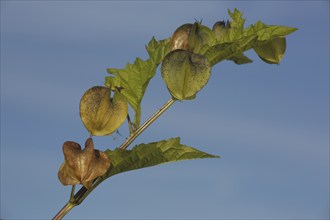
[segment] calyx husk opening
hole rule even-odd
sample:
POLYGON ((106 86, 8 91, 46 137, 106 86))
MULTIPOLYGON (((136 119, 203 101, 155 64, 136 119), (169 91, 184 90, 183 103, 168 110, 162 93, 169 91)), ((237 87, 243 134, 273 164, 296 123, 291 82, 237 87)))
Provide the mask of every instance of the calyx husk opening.
POLYGON ((63 151, 65 160, 61 166, 58 172, 58 177, 60 181, 63 185, 72 185, 81 184, 88 189, 92 184, 94 179, 100 176, 104 175, 110 166, 110 161, 104 152, 94 149, 94 144, 92 138, 88 138, 85 143, 85 148, 81 150, 81 146, 77 143, 72 141, 66 141, 63 145, 63 151))

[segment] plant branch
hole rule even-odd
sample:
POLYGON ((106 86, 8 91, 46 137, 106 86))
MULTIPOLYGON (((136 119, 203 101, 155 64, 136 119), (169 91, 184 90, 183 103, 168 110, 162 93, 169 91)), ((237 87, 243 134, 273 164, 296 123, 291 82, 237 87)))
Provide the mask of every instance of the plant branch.
MULTIPOLYGON (((69 202, 57 213, 53 219, 54 220, 60 220, 74 207, 82 203, 85 198, 101 183, 106 179, 101 176, 96 179, 95 180, 92 186, 88 189, 83 186, 80 189, 73 197, 73 195, 75 187, 73 186, 71 190, 71 194, 69 202)), ((124 150, 149 126, 176 101, 172 98, 169 100, 156 112, 142 125, 128 137, 124 143, 119 147, 119 149, 124 150)))
POLYGON ((133 133, 126 139, 126 141, 118 148, 123 150, 127 148, 140 134, 150 125, 164 112, 176 101, 172 98, 169 100, 156 112, 142 125, 133 133))
POLYGON ((72 208, 76 206, 77 205, 71 202, 68 202, 55 216, 53 219, 54 220, 61 220, 72 208))

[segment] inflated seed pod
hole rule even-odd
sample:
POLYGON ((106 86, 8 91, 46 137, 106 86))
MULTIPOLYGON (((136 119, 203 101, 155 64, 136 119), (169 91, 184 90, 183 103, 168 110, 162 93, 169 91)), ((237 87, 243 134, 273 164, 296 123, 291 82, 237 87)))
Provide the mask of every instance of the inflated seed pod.
POLYGON ((193 24, 189 23, 182 25, 176 29, 171 38, 170 46, 170 50, 172 51, 178 49, 188 50, 189 48, 189 37, 193 24))
MULTIPOLYGON (((215 38, 214 34, 211 29, 204 25, 203 25, 199 22, 195 22, 192 27, 189 37, 189 51, 193 52, 194 53, 200 53, 205 52, 203 47, 207 45, 212 46, 215 42, 215 38)), ((208 48, 207 46, 206 50, 208 48)))
POLYGON ((175 50, 167 54, 162 63, 161 70, 162 77, 166 84, 169 91, 173 98, 180 100, 192 99, 195 98, 196 93, 200 91, 207 83, 210 77, 210 73, 211 69, 208 61, 203 55, 191 53, 190 51, 182 50, 175 50))
POLYGON ((284 54, 286 49, 286 38, 284 37, 279 37, 271 40, 270 40, 264 44, 261 45, 253 49, 255 50, 255 51, 262 60, 267 63, 272 64, 279 64, 279 63, 283 57, 284 54))
POLYGON ((100 176, 104 175, 110 166, 110 161, 104 152, 94 149, 94 146, 92 138, 88 138, 86 141, 84 150, 78 143, 70 141, 66 141, 63 145, 64 161, 60 168, 58 172, 58 177, 60 181, 63 185, 72 185, 81 184, 88 188, 92 185, 94 179, 100 176))
POLYGON ((115 91, 113 96, 111 99, 111 91, 109 88, 101 86, 94 86, 85 92, 81 99, 80 104, 80 116, 82 121, 84 125, 91 135, 96 136, 100 136, 109 135, 115 131, 120 127, 127 117, 128 109, 127 101, 123 95, 119 91, 115 91))
POLYGON ((189 23, 181 25, 180 27, 176 29, 171 38, 171 40, 170 47, 171 51, 179 49, 188 50, 194 53, 200 53, 204 45, 213 45, 215 41, 215 37, 213 32, 208 27, 203 25, 199 22, 195 22, 194 24, 189 23))
POLYGON ((230 25, 229 21, 225 22, 226 21, 217 21, 213 26, 212 30, 214 34, 217 41, 222 42, 228 31, 230 27, 230 25))

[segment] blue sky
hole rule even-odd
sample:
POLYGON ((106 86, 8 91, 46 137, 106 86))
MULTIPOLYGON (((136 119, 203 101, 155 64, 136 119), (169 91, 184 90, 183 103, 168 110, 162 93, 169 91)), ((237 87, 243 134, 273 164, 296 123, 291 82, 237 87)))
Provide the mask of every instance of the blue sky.
MULTIPOLYGON (((120 68, 137 57, 147 58, 147 54, 144 47, 153 35, 158 39, 168 38, 179 25, 201 19, 205 25, 211 26, 218 20, 228 19, 227 9, 237 8, 243 12, 248 25, 260 20, 268 24, 292 26, 300 29, 287 37, 287 51, 280 65, 269 65, 264 63, 251 51, 246 53, 255 61, 251 64, 238 66, 230 62, 223 62, 214 67, 210 81, 198 95, 196 100, 177 103, 136 140, 134 144, 151 142, 180 136, 182 143, 193 146, 210 153, 221 155, 222 159, 210 159, 178 162, 121 174, 107 180, 80 205, 72 210, 66 217, 71 219, 94 218, 112 219, 125 218, 214 218, 218 219, 239 218, 284 218, 325 219, 329 217, 329 1, 184 1, 180 2, 90 1, 1 1, 1 219, 50 219, 67 202, 70 188, 62 186, 57 178, 57 171, 63 160, 61 147, 64 141, 70 140, 83 143, 88 135, 79 118, 79 101, 85 90, 95 85, 102 85, 108 67, 120 68)), ((158 72, 152 80, 142 103, 143 121, 168 100, 169 94, 158 72)), ((97 148, 103 150, 120 145, 127 135, 127 125, 119 129, 121 135, 93 138, 97 148)))

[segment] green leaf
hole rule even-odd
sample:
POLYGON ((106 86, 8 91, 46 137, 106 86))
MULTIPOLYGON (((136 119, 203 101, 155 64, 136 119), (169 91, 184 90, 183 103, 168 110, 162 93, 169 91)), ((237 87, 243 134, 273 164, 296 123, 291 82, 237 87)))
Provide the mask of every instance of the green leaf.
POLYGON ((216 31, 217 43, 208 49, 204 54, 209 60, 212 66, 219 62, 227 59, 239 64, 248 63, 251 61, 241 53, 253 48, 256 48, 266 44, 276 38, 280 38, 285 36, 297 30, 297 28, 288 27, 284 26, 270 26, 263 23, 259 21, 253 25, 251 25, 246 29, 244 30, 245 19, 242 18, 242 13, 235 9, 233 13, 229 10, 228 12, 231 17, 230 25, 224 25, 223 21, 221 26, 220 23, 217 27, 215 23, 214 31, 216 31))
POLYGON ((243 19, 243 13, 238 10, 235 7, 234 12, 231 12, 229 9, 228 12, 229 16, 230 14, 231 19, 230 24, 230 28, 228 32, 228 39, 224 42, 232 41, 239 38, 242 34, 244 29, 244 24, 246 19, 243 19))
POLYGON ((200 22, 195 22, 192 26, 189 36, 189 51, 190 51, 197 54, 205 52, 204 49, 205 46, 211 46, 215 44, 216 40, 215 36, 212 30, 206 26, 201 24, 200 22))
POLYGON ((170 38, 163 40, 156 41, 154 36, 146 47, 146 49, 150 57, 150 58, 145 61, 137 57, 133 64, 128 63, 124 69, 110 68, 106 71, 114 76, 107 76, 105 80, 105 85, 110 88, 114 90, 117 88, 121 89, 121 92, 125 97, 130 105, 133 109, 135 113, 134 120, 134 128, 138 128, 140 124, 141 114, 141 102, 149 82, 156 72, 157 67, 162 61, 164 57, 170 50, 170 38))
POLYGON ((283 26, 267 25, 263 23, 260 21, 259 21, 253 25, 251 25, 243 32, 242 36, 254 35, 255 33, 258 37, 258 41, 260 41, 259 43, 266 43, 261 41, 266 41, 271 40, 274 38, 281 37, 283 37, 294 32, 295 31, 299 29, 291 27, 283 26))
POLYGON ((229 23, 225 24, 225 22, 218 22, 214 25, 213 30, 214 31, 216 35, 217 43, 219 44, 227 42, 232 42, 240 38, 241 37, 244 30, 244 27, 245 19, 243 19, 243 13, 242 13, 236 9, 232 13, 229 9, 228 12, 229 16, 230 14, 231 20, 229 23), (218 23, 222 23, 221 25, 218 23))
POLYGON ((240 38, 248 36, 257 35, 258 37, 258 41, 267 41, 277 37, 283 37, 297 30, 297 28, 294 28, 285 26, 267 25, 259 21, 252 25, 251 25, 244 30, 244 24, 246 19, 243 19, 243 13, 235 9, 233 13, 229 10, 228 11, 231 18, 230 22, 229 27, 224 28, 221 38, 217 38, 217 43, 233 42, 240 38))
POLYGON ((170 38, 163 40, 156 41, 154 37, 151 38, 153 39, 151 39, 146 47, 146 49, 151 59, 155 64, 157 66, 161 63, 163 59, 170 51, 170 38))
POLYGON ((232 20, 230 25, 231 25, 232 28, 239 29, 243 30, 244 28, 244 24, 246 19, 243 19, 243 13, 239 11, 239 10, 235 8, 233 13, 232 11, 231 13, 230 9, 228 9, 228 13, 230 16, 232 20))
POLYGON ((134 123, 135 128, 139 127, 140 123, 141 115, 141 107, 140 105, 145 92, 149 82, 151 78, 155 75, 157 66, 155 64, 151 59, 144 61, 139 58, 137 58, 133 64, 127 64, 124 69, 108 68, 107 72, 115 76, 106 77, 105 81, 105 85, 111 89, 120 88, 123 95, 124 95, 128 102, 135 112, 134 123))
POLYGON ((106 178, 124 172, 143 168, 153 166, 164 163, 180 161, 181 160, 199 159, 202 158, 219 158, 219 156, 212 155, 198 150, 197 149, 180 144, 180 138, 172 138, 172 139, 146 144, 141 144, 135 147, 131 150, 123 150, 117 149, 113 151, 109 150, 109 149, 104 152, 109 158, 111 162, 110 168, 104 176, 106 178))
POLYGON ((238 56, 244 52, 250 49, 255 45, 256 45, 257 36, 255 35, 251 35, 253 36, 247 36, 240 39, 236 41, 228 43, 217 44, 212 47, 204 54, 207 59, 209 60, 211 67, 216 64, 224 60, 229 59, 233 59, 232 57, 238 56))

